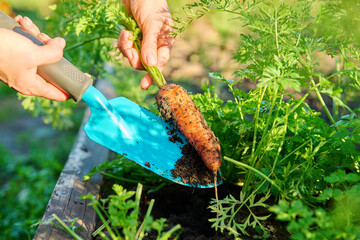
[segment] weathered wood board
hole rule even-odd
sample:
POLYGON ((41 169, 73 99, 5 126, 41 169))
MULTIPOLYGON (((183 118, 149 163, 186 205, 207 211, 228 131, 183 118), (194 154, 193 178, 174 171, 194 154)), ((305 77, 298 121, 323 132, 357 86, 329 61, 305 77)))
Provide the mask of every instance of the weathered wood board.
MULTIPOLYGON (((87 109, 84 116, 82 125, 79 131, 78 136, 52 194, 42 220, 43 221, 50 219, 52 214, 56 214, 61 220, 79 218, 76 225, 82 228, 76 233, 84 239, 91 239, 91 235, 95 227, 96 214, 92 207, 88 206, 89 200, 81 199, 81 196, 89 194, 95 195, 99 194, 102 177, 99 173, 84 183, 83 176, 88 173, 93 167, 102 163, 108 159, 109 153, 108 149, 94 142, 87 137, 83 129, 83 127, 90 115, 90 110, 87 109)), ((51 224, 40 224, 35 235, 34 239, 39 240, 49 239, 54 240, 72 239, 66 232, 51 224)), ((96 86, 108 98, 114 98, 115 94, 112 87, 106 82, 98 80, 96 86)))

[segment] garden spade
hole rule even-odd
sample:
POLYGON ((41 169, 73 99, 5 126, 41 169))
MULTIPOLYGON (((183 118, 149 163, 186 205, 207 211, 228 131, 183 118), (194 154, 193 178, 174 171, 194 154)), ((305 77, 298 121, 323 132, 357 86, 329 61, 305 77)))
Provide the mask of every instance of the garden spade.
MULTIPOLYGON (((183 156, 182 151, 182 147, 188 143, 184 136, 175 129, 175 133, 180 141, 171 141, 169 131, 173 132, 174 126, 166 121, 135 103, 123 97, 119 97, 108 101, 96 88, 92 86, 93 80, 86 75, 64 58, 55 64, 46 65, 38 67, 38 74, 51 83, 60 89, 66 92, 77 102, 81 101, 85 102, 91 111, 91 115, 84 127, 85 132, 90 139, 122 155, 155 173, 174 182, 185 185, 202 188, 213 187, 213 184, 204 184, 192 185, 185 183, 179 178, 174 178, 172 172, 175 168, 176 162, 183 156)), ((0 28, 6 28, 14 31, 28 38, 38 45, 44 45, 44 43, 21 27, 18 23, 4 13, 0 11, 0 28)))

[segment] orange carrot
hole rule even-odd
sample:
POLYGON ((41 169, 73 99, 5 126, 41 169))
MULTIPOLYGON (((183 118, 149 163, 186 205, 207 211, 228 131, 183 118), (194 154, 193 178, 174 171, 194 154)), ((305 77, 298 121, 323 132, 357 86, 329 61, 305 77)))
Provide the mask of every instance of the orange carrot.
POLYGON ((186 90, 180 86, 175 84, 167 84, 162 87, 157 94, 156 98, 159 110, 161 114, 164 118, 172 120, 179 130, 186 138, 195 149, 204 162, 206 166, 216 174, 221 164, 221 153, 219 141, 214 134, 206 122, 200 110, 195 105, 193 101, 188 95, 186 90))
POLYGON ((216 174, 221 164, 221 153, 219 141, 209 127, 206 122, 200 110, 195 105, 191 98, 188 95, 185 89, 175 84, 167 84, 163 75, 160 71, 157 66, 148 66, 143 63, 141 52, 141 36, 140 32, 133 28, 137 24, 130 24, 125 27, 134 34, 135 32, 140 35, 134 36, 134 47, 138 53, 143 66, 152 78, 156 86, 160 89, 156 97, 159 109, 163 117, 171 120, 184 135, 189 142, 196 150, 204 162, 206 166, 216 174))

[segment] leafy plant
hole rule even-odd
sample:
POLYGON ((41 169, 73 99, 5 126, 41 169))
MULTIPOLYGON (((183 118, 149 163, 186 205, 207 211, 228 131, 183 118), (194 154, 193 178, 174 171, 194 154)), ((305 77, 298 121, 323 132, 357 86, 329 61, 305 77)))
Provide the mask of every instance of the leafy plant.
MULTIPOLYGON (((140 208, 140 201, 142 190, 142 185, 138 184, 136 192, 134 191, 128 191, 119 185, 115 184, 113 187, 115 194, 106 199, 97 200, 96 196, 89 195, 82 198, 89 199, 92 201, 89 205, 93 206, 103 224, 99 229, 94 232, 94 237, 99 236, 103 239, 109 239, 106 234, 110 235, 110 239, 126 239, 130 240, 135 239, 143 239, 151 230, 155 230, 157 237, 156 239, 161 240, 168 239, 182 228, 178 224, 165 232, 163 228, 167 227, 166 223, 166 219, 153 219, 151 213, 155 200, 151 200, 147 211, 141 223, 139 222, 140 208)), ((68 227, 63 221, 58 218, 56 218, 64 230, 74 238, 79 240, 83 239, 77 235, 75 231, 68 227)))
POLYGON ((94 174, 99 173, 108 179, 110 179, 124 186, 128 183, 130 183, 129 187, 135 183, 140 183, 147 186, 152 186, 152 185, 156 186, 160 184, 165 181, 157 175, 141 167, 137 164, 133 162, 122 156, 120 156, 105 162, 93 168, 90 172, 84 176, 84 180, 86 181, 94 175, 94 174))
POLYGON ((292 234, 291 239, 358 239, 360 230, 360 220, 357 213, 360 211, 360 202, 357 196, 360 194, 359 175, 354 173, 350 173, 346 174, 344 170, 340 170, 331 174, 323 179, 334 186, 326 188, 319 196, 318 199, 329 205, 327 209, 320 207, 314 209, 310 207, 303 201, 299 199, 291 202, 281 201, 276 205, 270 208, 272 212, 276 213, 279 220, 289 222, 287 228, 292 234))
MULTIPOLYGON (((211 73, 210 78, 225 82, 234 99, 224 102, 214 92, 212 86, 204 86, 204 94, 193 95, 197 106, 201 108, 208 122, 221 141, 225 163, 222 168, 225 179, 243 185, 239 200, 229 196, 221 201, 219 219, 210 219, 216 229, 226 230, 235 235, 247 234, 247 226, 258 226, 258 222, 250 210, 255 199, 262 199, 270 192, 273 198, 288 202, 300 199, 310 207, 320 202, 318 196, 329 184, 324 180, 325 175, 341 169, 356 173, 359 160, 359 152, 355 146, 359 144, 358 133, 358 121, 356 111, 347 106, 340 94, 346 86, 345 82, 352 82, 354 87, 358 82, 358 73, 359 53, 354 36, 343 31, 325 35, 333 27, 324 23, 324 19, 334 19, 333 13, 335 9, 343 9, 340 2, 333 1, 329 6, 326 1, 253 1, 212 1, 202 0, 188 5, 185 11, 189 17, 181 17, 177 19, 179 31, 183 31, 189 23, 211 11, 222 11, 233 14, 233 20, 238 20, 247 27, 249 33, 241 35, 240 47, 234 58, 241 64, 246 64, 246 69, 240 69, 234 72, 233 77, 241 80, 228 80, 219 73, 211 73), (320 51, 332 57, 344 60, 333 74, 327 75, 315 67, 320 64, 315 58, 320 51), (243 79, 250 79, 256 84, 257 88, 247 93, 239 88, 243 79), (331 112, 324 98, 325 94, 333 99, 333 106, 338 106, 338 111, 331 112), (312 109, 307 102, 315 96, 321 107, 318 111, 312 109), (238 212, 249 210, 247 215, 240 217, 238 212), (321 111, 325 114, 326 119, 321 118, 321 111)), ((344 14, 339 14, 334 16, 341 19, 344 14)))
MULTIPOLYGON (((231 235, 239 236, 239 232, 244 235, 249 235, 246 229, 250 227, 255 228, 259 228, 263 231, 267 230, 263 227, 261 222, 269 218, 270 215, 258 216, 258 213, 252 211, 256 208, 267 208, 268 206, 265 202, 270 196, 270 192, 259 200, 255 200, 255 194, 247 199, 246 200, 244 194, 240 192, 240 198, 239 200, 234 197, 230 195, 223 199, 219 201, 221 207, 219 211, 215 208, 215 204, 209 207, 212 211, 218 213, 221 217, 214 219, 210 219, 210 222, 213 222, 213 226, 216 230, 220 229, 222 230, 226 229, 229 233, 231 235), (243 215, 245 211, 247 217, 240 222, 237 220, 242 213, 243 215)), ((213 201, 212 204, 216 203, 216 201, 213 201)))

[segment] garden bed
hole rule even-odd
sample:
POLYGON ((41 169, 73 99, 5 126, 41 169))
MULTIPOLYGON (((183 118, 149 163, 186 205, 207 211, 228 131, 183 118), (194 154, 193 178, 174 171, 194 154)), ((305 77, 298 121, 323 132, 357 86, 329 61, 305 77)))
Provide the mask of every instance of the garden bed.
MULTIPOLYGON (((167 230, 180 223, 182 230, 179 240, 225 240, 234 239, 234 236, 218 231, 211 227, 212 223, 208 219, 216 218, 216 214, 209 209, 209 203, 214 200, 214 188, 196 188, 188 187, 173 183, 168 183, 159 190, 153 192, 149 189, 145 189, 141 199, 141 208, 140 219, 143 219, 149 206, 150 200, 155 198, 155 204, 150 215, 157 219, 162 218, 166 218, 168 227, 164 230, 167 230)), ((269 239, 289 239, 290 236, 284 223, 277 221, 272 217, 261 223, 269 229, 269 239)), ((220 200, 230 194, 236 197, 239 193, 242 187, 227 183, 218 186, 218 191, 220 200)), ((104 178, 101 189, 101 198, 106 198, 114 192, 110 189, 116 182, 110 179, 104 178)), ((243 235, 242 239, 247 240, 251 240, 262 235, 258 232, 251 230, 248 235, 243 235)), ((148 240, 156 240, 158 236, 157 231, 152 231, 143 239, 148 240)), ((258 208, 255 213, 258 215, 266 215, 270 213, 264 208, 258 208)), ((101 220, 97 219, 96 229, 102 226, 101 220)), ((249 214, 243 210, 239 212, 239 216, 249 214)), ((134 190, 136 186, 127 185, 128 188, 134 190)), ((103 239, 99 237, 92 238, 98 240, 103 239)))
MULTIPOLYGON (((184 187, 152 178, 143 168, 127 169, 127 161, 120 157, 99 167, 97 172, 120 180, 112 188, 118 196, 108 198, 104 193, 100 201, 89 195, 92 205, 101 209, 98 213, 104 227, 101 231, 109 233, 113 239, 123 237, 131 239, 141 230, 144 238, 155 239, 155 233, 150 226, 158 218, 167 218, 169 227, 182 225, 180 239, 232 239, 231 234, 244 239, 266 238, 275 239, 336 239, 360 239, 360 221, 356 213, 360 208, 360 202, 357 197, 360 193, 359 158, 360 126, 358 116, 360 109, 347 106, 357 98, 360 87, 359 68, 360 56, 358 44, 360 37, 349 33, 345 25, 350 25, 337 12, 354 13, 353 7, 336 3, 330 4, 324 0, 319 0, 318 5, 311 1, 296 1, 290 4, 285 1, 275 2, 270 0, 256 1, 228 1, 224 5, 220 2, 203 0, 187 6, 179 23, 184 26, 209 12, 217 11, 232 14, 229 18, 247 29, 237 29, 236 33, 240 38, 233 56, 238 68, 229 75, 225 75, 222 70, 209 67, 209 77, 203 87, 203 93, 191 96, 220 141, 223 159, 221 171, 226 180, 224 185, 219 186, 220 211, 216 217, 216 205, 212 200, 215 196, 213 189, 199 189, 184 187), (328 72, 317 67, 328 65, 329 58, 334 65, 328 72), (226 99, 219 98, 219 86, 227 92, 226 99), (244 84, 248 79, 254 85, 246 91, 244 84), (319 53, 326 55, 325 61, 318 60, 319 53), (111 208, 112 198, 120 201, 111 208), (199 11, 199 15, 187 14, 199 11)), ((74 47, 80 40, 86 42, 90 33, 96 37, 110 30, 117 40, 124 19, 118 18, 120 9, 106 1, 92 3, 82 2, 82 9, 88 9, 75 16, 71 30, 76 33, 74 47), (109 25, 103 25, 104 18, 109 25)), ((122 69, 115 67, 111 73, 122 86, 122 96, 131 97, 140 105, 156 111, 148 101, 156 91, 144 96, 139 93, 139 88, 131 88, 135 75, 121 75, 122 69)), ((107 56, 111 50, 103 40, 84 46, 71 53, 73 57, 85 52, 93 56, 107 56)), ((68 11, 68 4, 65 10, 58 7, 54 22, 58 26, 58 18, 65 23, 70 21, 62 14, 68 11)), ((82 59, 84 69, 89 69, 90 59, 82 59)), ((114 182, 104 182, 102 191, 107 192, 106 185, 114 182)))

